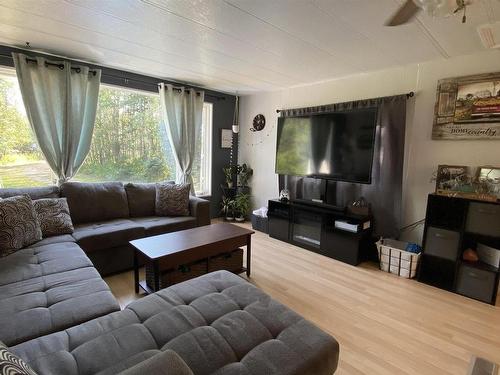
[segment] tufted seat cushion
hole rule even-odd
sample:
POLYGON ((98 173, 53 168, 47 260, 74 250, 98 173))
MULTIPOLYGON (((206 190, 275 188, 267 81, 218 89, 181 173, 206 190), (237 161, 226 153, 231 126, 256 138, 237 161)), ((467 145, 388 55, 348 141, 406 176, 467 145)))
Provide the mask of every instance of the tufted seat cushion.
POLYGON ((48 237, 41 240, 29 246, 29 248, 38 247, 51 244, 66 242, 77 242, 71 234, 62 234, 64 235, 60 235, 48 237))
POLYGON ((72 326, 119 309, 119 306, 105 283, 81 248, 75 242, 51 242, 47 244, 23 249, 0 260, 0 340, 9 346, 72 326))
POLYGON ((69 375, 116 374, 167 350, 177 353, 195 374, 332 374, 336 368, 338 359, 338 344, 332 337, 239 277, 226 271, 218 271, 168 288, 134 302, 125 309, 71 328, 12 347, 11 351, 25 360, 39 374, 65 374, 69 375))
POLYGON ((107 221, 76 225, 72 235, 85 252, 89 252, 123 246, 127 246, 130 241, 139 238, 144 237, 145 232, 142 226, 127 219, 116 219, 107 221))

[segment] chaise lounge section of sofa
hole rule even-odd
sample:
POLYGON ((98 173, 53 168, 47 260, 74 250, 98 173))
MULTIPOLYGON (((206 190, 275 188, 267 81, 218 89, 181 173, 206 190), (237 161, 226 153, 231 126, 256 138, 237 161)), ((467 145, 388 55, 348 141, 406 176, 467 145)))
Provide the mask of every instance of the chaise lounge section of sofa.
POLYGON ((85 254, 70 235, 52 237, 47 241, 43 241, 0 259, 0 340, 7 345, 13 345, 37 337, 61 330, 120 309, 119 305, 106 284, 85 254))
MULTIPOLYGON (((150 368, 148 374, 169 374, 168 363, 154 364, 163 357, 172 358, 173 351, 194 375, 212 374, 223 375, 302 374, 331 375, 337 367, 339 347, 335 339, 241 278, 227 271, 219 271, 172 286, 134 302, 122 311, 113 313, 65 330, 29 341, 10 348, 12 352, 25 360, 39 375, 52 374, 80 375, 101 374, 116 374, 124 371, 128 374, 144 374, 144 368, 150 368)), ((190 374, 185 368, 176 374, 190 374)))

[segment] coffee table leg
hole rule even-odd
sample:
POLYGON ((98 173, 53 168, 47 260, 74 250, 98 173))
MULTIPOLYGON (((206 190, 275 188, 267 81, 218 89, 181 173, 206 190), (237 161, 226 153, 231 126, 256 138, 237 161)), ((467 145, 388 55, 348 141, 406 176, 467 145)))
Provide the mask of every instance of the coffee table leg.
POLYGON ((160 290, 160 281, 159 268, 158 261, 154 261, 153 264, 154 283, 154 291, 156 292, 160 290))
POLYGON ((134 281, 135 293, 138 294, 139 292, 139 268, 137 251, 135 249, 134 251, 134 281))
POLYGON ((247 238, 247 252, 246 269, 246 273, 247 277, 249 277, 251 272, 251 235, 248 235, 247 238))

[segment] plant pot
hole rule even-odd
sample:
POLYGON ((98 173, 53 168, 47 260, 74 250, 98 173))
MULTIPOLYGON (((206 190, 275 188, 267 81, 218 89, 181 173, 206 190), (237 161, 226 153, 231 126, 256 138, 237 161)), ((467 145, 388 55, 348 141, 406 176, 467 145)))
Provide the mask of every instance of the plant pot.
POLYGON ((227 216, 225 217, 226 221, 233 221, 234 219, 234 217, 229 217, 227 216))
POLYGON ((237 193, 240 194, 249 194, 250 192, 250 187, 248 186, 238 186, 237 189, 237 193))
POLYGON ((243 217, 237 217, 234 219, 238 222, 244 222, 245 220, 245 218, 243 217))

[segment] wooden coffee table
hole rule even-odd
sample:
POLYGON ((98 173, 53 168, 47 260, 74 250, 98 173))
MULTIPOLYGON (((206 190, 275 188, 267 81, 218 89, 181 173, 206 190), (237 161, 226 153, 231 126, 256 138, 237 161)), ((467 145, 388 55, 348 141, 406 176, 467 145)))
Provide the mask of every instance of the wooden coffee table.
POLYGON ((235 250, 241 246, 246 246, 246 268, 242 268, 240 273, 246 272, 246 276, 250 276, 251 266, 251 235, 256 232, 238 226, 226 223, 218 223, 186 230, 178 231, 131 241, 130 244, 135 248, 134 255, 134 276, 135 292, 139 294, 139 286, 147 293, 152 293, 160 289, 160 276, 162 272, 197 261, 235 250), (145 280, 139 282, 139 257, 143 259, 146 264, 153 264, 154 290, 148 287, 145 280))

